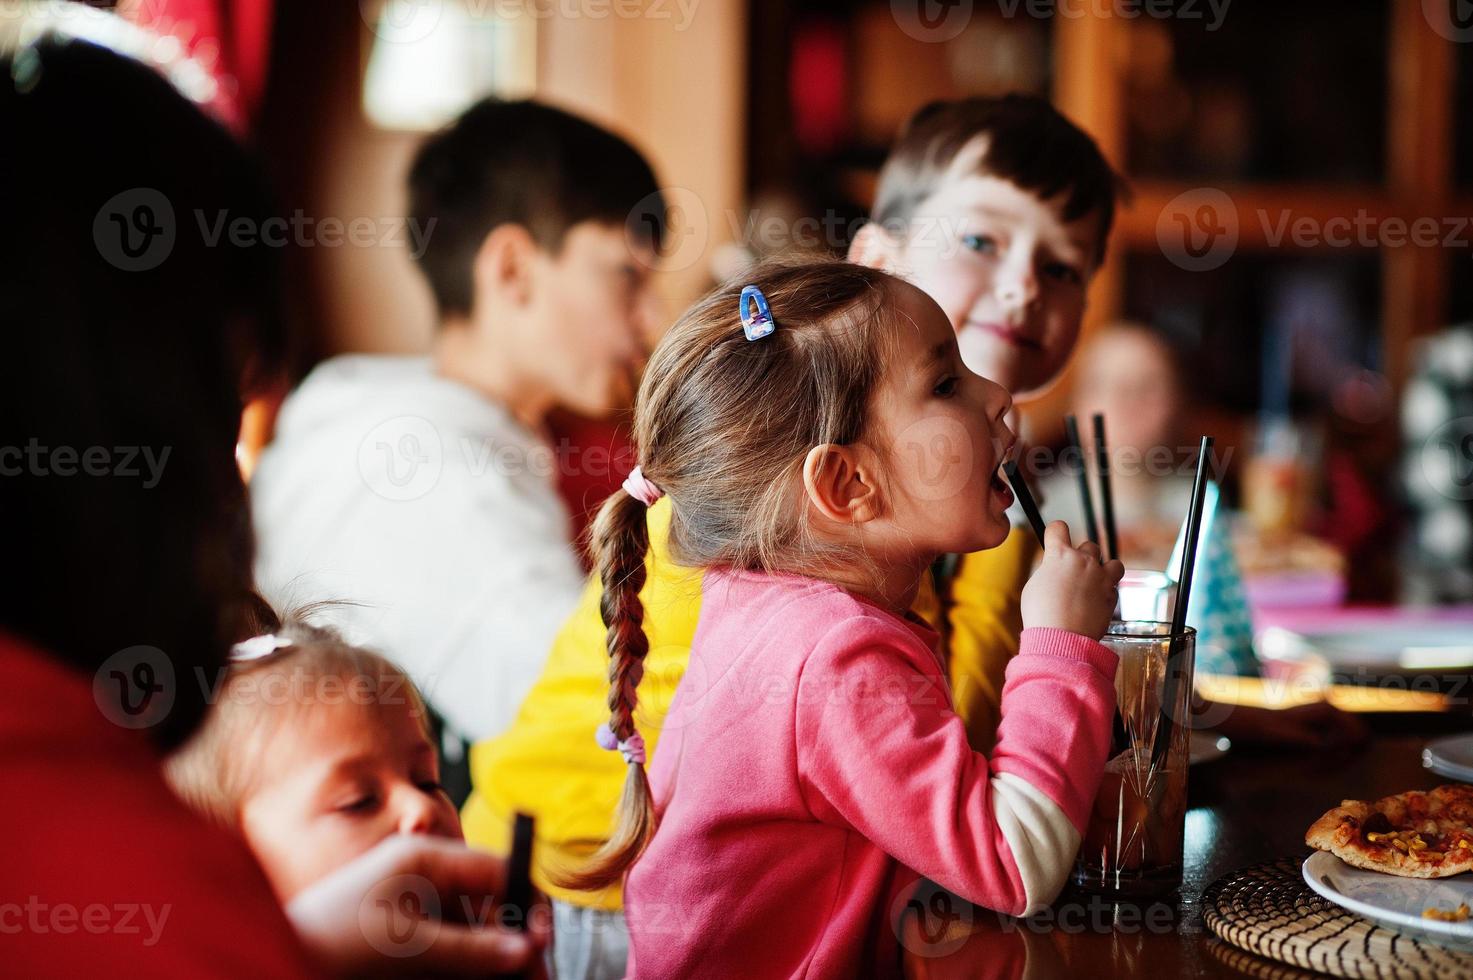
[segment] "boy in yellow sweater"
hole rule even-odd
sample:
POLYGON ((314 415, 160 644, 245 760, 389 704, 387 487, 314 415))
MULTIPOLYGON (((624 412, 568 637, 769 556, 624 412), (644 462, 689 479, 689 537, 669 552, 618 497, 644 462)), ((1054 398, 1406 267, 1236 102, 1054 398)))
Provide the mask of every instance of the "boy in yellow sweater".
MULTIPOLYGON (((1085 306, 1086 289, 1102 258, 1122 184, 1091 139, 1042 99, 1010 96, 932 104, 912 117, 881 172, 872 218, 852 242, 850 260, 904 275, 932 296, 949 316, 968 368, 1008 388, 1020 402, 1055 379, 1075 347, 1085 306)), ((622 759, 598 747, 593 732, 607 717, 608 660, 599 608, 601 584, 594 578, 556 640, 542 673, 508 731, 473 747, 471 762, 474 791, 462 814, 468 842, 504 854, 514 812, 536 814, 539 838, 534 879, 555 899, 555 970, 559 976, 622 976, 626 945, 618 888, 594 894, 555 888, 548 875, 578 867, 607 837, 626 775, 622 759)), ((1021 626, 1018 601, 1037 547, 1025 529, 1015 529, 1002 548, 962 557, 953 571, 924 584, 914 609, 947 636, 955 702, 977 750, 991 748, 1005 666, 1016 650, 1021 626)), ((638 724, 653 751, 661 728, 681 724, 680 712, 667 717, 666 709, 686 669, 700 606, 701 572, 672 565, 666 547, 670 503, 662 500, 649 510, 650 553, 642 599, 650 648, 639 690, 638 724)))

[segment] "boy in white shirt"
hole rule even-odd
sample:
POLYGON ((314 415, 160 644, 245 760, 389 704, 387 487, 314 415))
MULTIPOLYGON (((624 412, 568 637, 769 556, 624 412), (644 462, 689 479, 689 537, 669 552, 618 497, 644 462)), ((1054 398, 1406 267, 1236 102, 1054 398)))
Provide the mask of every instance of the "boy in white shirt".
POLYGON ((419 263, 434 292, 440 321, 429 356, 342 355, 320 364, 287 399, 250 487, 259 542, 257 575, 266 594, 283 606, 324 599, 348 602, 329 614, 349 636, 384 653, 404 668, 456 736, 473 741, 494 735, 509 722, 584 585, 565 510, 555 490, 557 460, 543 433, 544 419, 557 406, 591 417, 605 416, 630 403, 645 349, 652 297, 648 277, 664 228, 664 206, 654 175, 639 153, 617 136, 572 115, 537 103, 484 100, 423 146, 410 171, 411 215, 429 233, 419 263))

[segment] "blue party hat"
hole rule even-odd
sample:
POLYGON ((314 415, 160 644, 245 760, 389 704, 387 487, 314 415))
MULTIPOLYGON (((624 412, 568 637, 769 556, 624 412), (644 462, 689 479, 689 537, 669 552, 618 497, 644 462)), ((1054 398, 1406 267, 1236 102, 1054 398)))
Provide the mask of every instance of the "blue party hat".
MULTIPOLYGON (((1243 676, 1258 676, 1258 661, 1254 651, 1251 612, 1232 547, 1230 521, 1221 513, 1219 487, 1210 480, 1205 488, 1202 519, 1187 624, 1197 630, 1195 669, 1198 674, 1221 674, 1243 676)), ((1184 524, 1168 567, 1168 575, 1174 577, 1179 573, 1186 530, 1184 524)))

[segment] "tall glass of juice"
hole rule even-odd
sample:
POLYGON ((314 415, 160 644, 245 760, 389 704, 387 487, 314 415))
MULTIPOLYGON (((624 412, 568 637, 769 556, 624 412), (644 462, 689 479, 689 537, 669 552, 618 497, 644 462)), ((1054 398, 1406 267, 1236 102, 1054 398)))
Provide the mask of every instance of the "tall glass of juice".
POLYGON ((1092 810, 1073 878, 1075 884, 1090 891, 1127 897, 1155 895, 1171 891, 1181 884, 1189 751, 1190 719, 1195 633, 1191 628, 1173 638, 1170 623, 1149 621, 1115 621, 1101 641, 1118 655, 1116 736, 1092 810), (1161 750, 1154 750, 1159 737, 1165 740, 1161 750), (1173 722, 1163 731, 1168 716, 1173 722))

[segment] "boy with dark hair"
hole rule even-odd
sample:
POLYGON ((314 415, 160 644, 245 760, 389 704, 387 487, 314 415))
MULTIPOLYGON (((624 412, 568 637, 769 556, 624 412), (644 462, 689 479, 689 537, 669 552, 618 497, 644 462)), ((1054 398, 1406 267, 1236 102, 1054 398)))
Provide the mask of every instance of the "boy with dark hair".
POLYGON ((252 503, 260 541, 259 579, 278 605, 343 598, 333 623, 354 640, 381 650, 404 667, 454 734, 466 739, 487 738, 503 729, 538 673, 558 627, 577 601, 583 577, 555 485, 556 461, 543 429, 547 415, 558 407, 597 418, 629 404, 643 357, 652 297, 648 274, 664 228, 664 205, 652 169, 628 142, 582 119, 538 103, 485 101, 474 106, 422 147, 410 171, 411 215, 429 235, 418 260, 438 305, 439 322, 430 356, 341 355, 318 366, 283 404, 275 441, 263 455, 252 483, 252 503))

